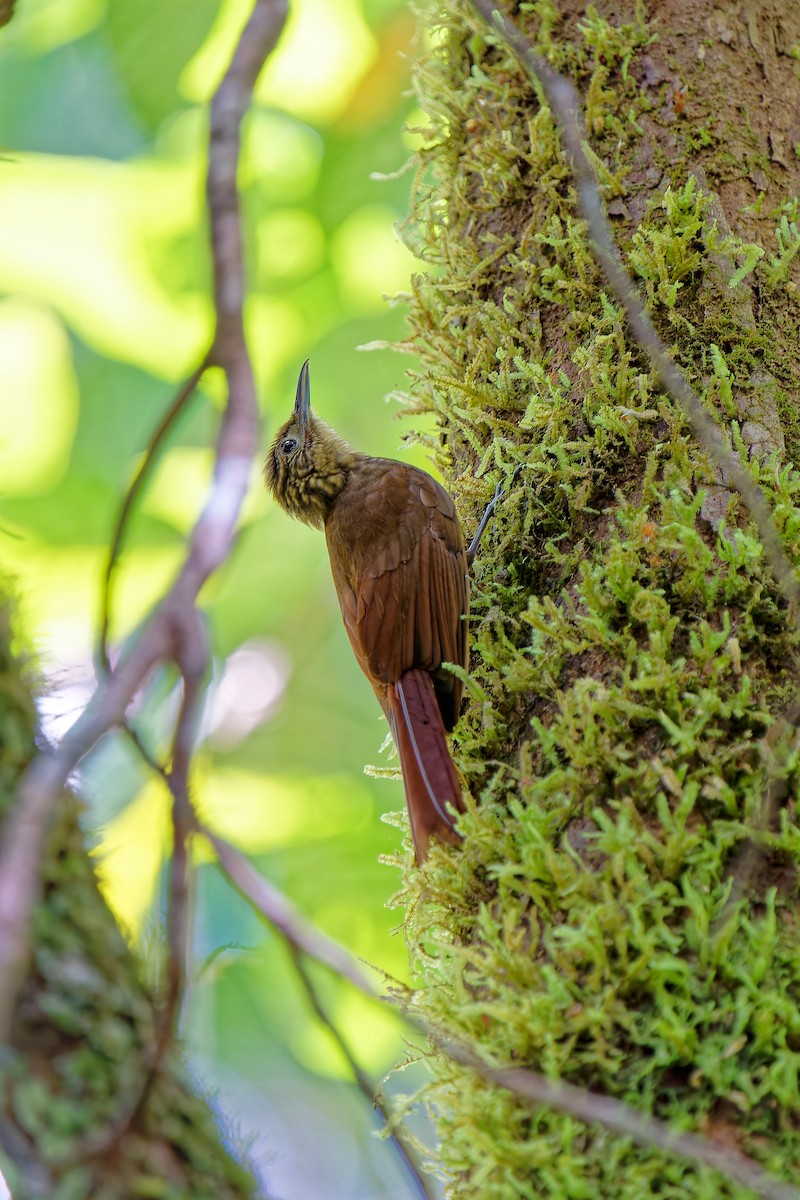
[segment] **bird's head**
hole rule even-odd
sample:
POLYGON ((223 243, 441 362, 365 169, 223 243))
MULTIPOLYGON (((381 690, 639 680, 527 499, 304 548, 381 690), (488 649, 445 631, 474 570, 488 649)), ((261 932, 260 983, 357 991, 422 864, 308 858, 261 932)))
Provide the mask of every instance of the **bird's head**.
POLYGON ((300 371, 292 417, 279 429, 263 466, 266 485, 278 503, 292 516, 321 529, 333 503, 346 484, 348 472, 359 456, 331 428, 311 413, 308 359, 300 371))

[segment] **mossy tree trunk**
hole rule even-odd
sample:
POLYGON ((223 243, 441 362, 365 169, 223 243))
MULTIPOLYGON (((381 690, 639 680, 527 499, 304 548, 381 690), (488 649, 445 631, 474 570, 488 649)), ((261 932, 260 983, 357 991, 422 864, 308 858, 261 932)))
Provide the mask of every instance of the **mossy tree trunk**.
MULTIPOLYGON (((136 1195, 171 1200, 245 1200, 255 1194, 253 1176, 226 1150, 206 1099, 192 1092, 179 1062, 179 1051, 170 1049, 157 1067, 153 1062, 158 1011, 137 960, 125 942, 97 886, 92 863, 79 822, 79 806, 72 794, 64 793, 42 865, 43 896, 34 916, 32 964, 19 1000, 8 1044, 0 1049, 0 1168, 16 1200, 123 1200, 136 1195)), ((20 777, 36 752, 37 719, 25 664, 14 654, 6 595, 0 595, 0 821, 13 801, 20 777)))
MULTIPOLYGON (((422 356, 409 407, 440 416, 442 462, 468 524, 502 478, 511 481, 474 569, 470 700, 456 736, 456 752, 475 801, 463 822, 463 850, 440 849, 406 881, 407 933, 419 964, 422 1011, 480 1047, 495 1064, 530 1066, 738 1147, 780 1177, 800 1182, 800 974, 796 736, 778 720, 798 688, 796 625, 766 568, 757 532, 628 335, 587 244, 553 118, 510 54, 464 2, 452 0, 428 15, 436 47, 419 66, 419 87, 431 124, 407 236, 431 268, 415 282, 411 304, 412 339, 422 356), (770 769, 778 805, 764 815, 770 769)), ((800 158, 800 7, 775 0, 716 6, 706 0, 659 0, 653 4, 538 2, 505 6, 535 47, 579 87, 602 191, 623 254, 673 355, 760 481, 792 561, 800 560, 798 301, 800 158)), ((437 1113, 450 1197, 507 1200, 516 1197, 719 1197, 745 1194, 712 1173, 551 1111, 537 1110, 434 1055, 429 1101, 437 1113)))

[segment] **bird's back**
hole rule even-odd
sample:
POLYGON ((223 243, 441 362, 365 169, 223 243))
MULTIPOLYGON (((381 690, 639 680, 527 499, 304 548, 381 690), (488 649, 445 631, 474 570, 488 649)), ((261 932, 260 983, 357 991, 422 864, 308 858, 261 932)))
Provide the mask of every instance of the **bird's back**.
POLYGON ((421 669, 431 673, 445 726, 452 729, 460 708, 461 684, 453 675, 439 670, 443 661, 467 665, 467 563, 464 542, 452 498, 431 476, 418 468, 391 460, 359 456, 326 519, 325 530, 334 581, 347 631, 359 662, 382 702, 388 684, 395 683, 408 670, 421 669))

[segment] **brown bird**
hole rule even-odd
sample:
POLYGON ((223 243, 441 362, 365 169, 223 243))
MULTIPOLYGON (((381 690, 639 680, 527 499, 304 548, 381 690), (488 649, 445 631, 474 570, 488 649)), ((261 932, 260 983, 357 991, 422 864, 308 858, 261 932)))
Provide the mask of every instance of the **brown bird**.
POLYGON ((460 780, 449 754, 445 733, 453 728, 459 716, 462 682, 441 667, 444 661, 467 666, 468 558, 454 503, 444 488, 423 470, 391 459, 373 457, 356 451, 310 411, 308 361, 300 372, 293 414, 277 434, 265 463, 265 482, 279 504, 292 516, 325 532, 332 573, 347 634, 358 661, 379 699, 397 745, 417 862, 425 861, 431 836, 456 843, 453 811, 464 811, 460 780))

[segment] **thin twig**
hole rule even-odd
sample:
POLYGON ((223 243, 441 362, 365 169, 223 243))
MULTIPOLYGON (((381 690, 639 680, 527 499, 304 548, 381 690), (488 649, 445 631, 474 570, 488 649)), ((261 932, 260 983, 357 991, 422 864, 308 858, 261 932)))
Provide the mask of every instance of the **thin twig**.
MULTIPOLYGON (((115 1141, 121 1137, 145 1106, 164 1060, 174 1040, 181 1002, 184 994, 189 954, 191 887, 192 878, 189 842, 194 823, 189 778, 203 682, 208 662, 207 638, 200 614, 194 609, 195 629, 187 625, 182 631, 182 643, 176 655, 183 682, 183 697, 173 740, 172 761, 167 780, 173 798, 171 811, 173 838, 167 911, 166 984, 160 1010, 156 1015, 154 1042, 140 1095, 130 1114, 130 1120, 119 1127, 115 1141)), ((113 1140, 103 1148, 108 1151, 114 1144, 113 1140)))
POLYGON ((587 224, 594 253, 639 345, 644 351, 664 390, 677 402, 689 419, 702 446, 730 484, 739 492, 758 529, 771 570, 785 598, 795 608, 795 620, 800 609, 800 582, 785 552, 768 503, 738 453, 726 446, 724 428, 688 384, 656 330, 643 302, 624 265, 603 205, 602 197, 593 168, 584 150, 588 138, 581 113, 579 95, 569 80, 560 75, 535 51, 514 23, 498 10, 492 0, 471 0, 473 7, 508 46, 533 81, 538 83, 560 128, 567 156, 576 184, 581 212, 587 224))
POLYGON ((162 445, 189 401, 211 362, 211 349, 201 361, 176 394, 150 438, 144 457, 135 474, 124 497, 113 532, 106 565, 101 584, 101 610, 97 652, 100 663, 106 675, 111 669, 108 643, 113 595, 113 583, 128 524, 136 502, 152 472, 162 445))
POLYGON ((189 775, 201 687, 207 661, 206 637, 199 614, 194 612, 199 629, 184 631, 185 653, 176 652, 184 683, 184 694, 174 736, 171 770, 163 773, 173 797, 172 811, 173 841, 168 908, 166 987, 160 1010, 155 1013, 152 1045, 142 1055, 143 1069, 132 1077, 119 1100, 116 1113, 103 1127, 93 1130, 73 1148, 68 1161, 77 1164, 90 1158, 108 1154, 124 1137, 146 1105, 165 1057, 173 1041, 179 1007, 184 991, 188 954, 190 887, 189 839, 194 826, 189 790, 189 775))
MULTIPOLYGON (((324 965, 371 999, 386 1000, 391 999, 379 991, 350 953, 301 915, 288 898, 257 872, 250 862, 233 845, 196 820, 195 829, 210 842, 215 851, 219 865, 229 881, 269 924, 282 934, 291 950, 296 971, 319 1018, 335 1039, 349 1065, 359 1087, 373 1105, 377 1106, 388 1123, 389 1117, 370 1082, 356 1062, 342 1036, 325 1012, 302 962, 302 954, 324 965)), ((392 1133, 391 1138, 423 1196, 427 1198, 431 1195, 412 1150, 404 1140, 392 1133)), ((401 1006, 397 1011, 408 1020, 401 1006)))
POLYGON ((360 1066, 343 1035, 325 1008, 311 976, 306 967, 303 954, 292 943, 287 942, 295 972, 305 992, 311 1007, 321 1024, 326 1028, 338 1047, 359 1089, 371 1107, 379 1112, 388 1131, 388 1137, 405 1168, 412 1184, 423 1200, 436 1200, 437 1192, 432 1186, 409 1139, 405 1136, 403 1124, 397 1124, 392 1113, 369 1077, 360 1066))
POLYGON ((524 1068, 497 1068, 485 1062, 473 1048, 445 1033, 411 1011, 412 995, 408 989, 385 995, 371 981, 351 953, 325 935, 299 914, 294 904, 273 885, 264 880, 238 851, 200 824, 197 830, 210 840, 216 851, 221 868, 244 898, 301 953, 311 957, 351 982, 360 992, 377 1001, 390 1003, 412 1029, 428 1037, 446 1056, 478 1073, 483 1079, 533 1103, 546 1105, 589 1124, 597 1124, 646 1148, 655 1147, 717 1171, 735 1183, 752 1189, 763 1200, 800 1200, 800 1189, 771 1178, 756 1162, 734 1149, 698 1135, 679 1131, 617 1099, 589 1091, 524 1068))

